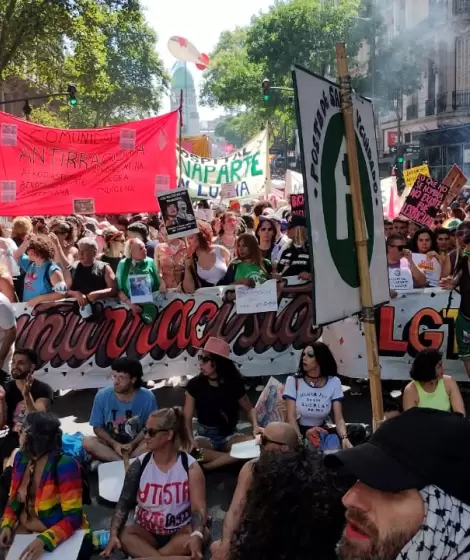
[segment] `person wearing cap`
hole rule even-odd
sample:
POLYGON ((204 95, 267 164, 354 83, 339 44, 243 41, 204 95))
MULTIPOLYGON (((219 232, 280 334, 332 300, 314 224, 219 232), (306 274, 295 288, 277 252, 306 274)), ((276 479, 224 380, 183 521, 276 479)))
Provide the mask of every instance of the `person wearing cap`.
POLYGON ((220 338, 210 337, 198 357, 200 365, 200 374, 189 381, 186 390, 184 410, 188 432, 193 433, 193 417, 196 413, 198 424, 197 436, 191 440, 193 448, 199 447, 203 449, 204 457, 208 460, 204 464, 205 469, 213 469, 238 461, 228 455, 233 444, 253 439, 259 430, 256 413, 246 393, 242 377, 236 365, 230 357, 230 347, 228 343, 220 338), (240 407, 245 411, 253 427, 253 436, 238 434, 237 429, 240 407))
POLYGON ((338 556, 340 560, 456 560, 467 560, 470 556, 470 481, 468 475, 470 468, 470 447, 466 444, 470 439, 470 422, 460 414, 424 408, 413 408, 383 423, 366 443, 325 456, 324 461, 327 468, 353 475, 358 482, 342 497, 346 511, 346 526, 338 546, 338 556))
POLYGON ((306 280, 311 280, 312 265, 310 261, 310 255, 307 236, 306 217, 294 214, 290 218, 287 225, 288 231, 289 243, 280 256, 276 271, 283 277, 290 276, 298 276, 299 279, 306 280))

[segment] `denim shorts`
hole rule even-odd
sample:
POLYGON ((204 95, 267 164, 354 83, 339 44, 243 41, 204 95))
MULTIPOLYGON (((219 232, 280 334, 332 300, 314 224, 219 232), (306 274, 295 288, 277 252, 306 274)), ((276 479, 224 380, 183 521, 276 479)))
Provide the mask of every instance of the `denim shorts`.
POLYGON ((200 424, 199 425, 196 437, 207 440, 211 445, 211 446, 214 451, 225 452, 227 444, 234 436, 239 435, 235 432, 228 435, 221 432, 219 428, 215 427, 211 427, 200 424))

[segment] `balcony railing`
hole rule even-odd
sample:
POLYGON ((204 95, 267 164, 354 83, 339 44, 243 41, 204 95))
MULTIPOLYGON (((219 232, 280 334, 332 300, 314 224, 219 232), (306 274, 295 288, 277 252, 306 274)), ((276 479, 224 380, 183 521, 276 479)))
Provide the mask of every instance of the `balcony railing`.
POLYGON ((453 0, 453 14, 457 16, 468 15, 470 18, 470 0, 453 0))
POLYGON ((418 105, 416 104, 411 104, 413 105, 409 105, 406 109, 406 120, 410 120, 415 119, 418 117, 418 105))
POLYGON ((436 104, 437 114, 440 114, 446 112, 447 108, 447 92, 442 92, 437 95, 436 100, 436 104))
POLYGON ((425 116, 431 116, 435 114, 436 110, 436 104, 434 99, 427 99, 425 103, 425 116))
POLYGON ((452 96, 452 101, 453 109, 466 108, 470 108, 470 90, 456 90, 458 91, 453 91, 452 96))

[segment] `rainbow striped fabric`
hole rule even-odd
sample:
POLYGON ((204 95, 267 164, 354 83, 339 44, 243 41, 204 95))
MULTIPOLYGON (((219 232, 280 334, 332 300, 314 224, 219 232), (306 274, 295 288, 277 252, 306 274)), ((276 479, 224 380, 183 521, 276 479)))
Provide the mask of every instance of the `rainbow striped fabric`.
MULTIPOLYGON (((76 530, 83 529, 89 534, 90 530, 89 524, 83 510, 82 495, 82 481, 80 468, 74 459, 70 456, 54 453, 49 456, 44 468, 40 484, 36 496, 34 507, 39 519, 48 529, 38 537, 44 542, 46 551, 52 551, 61 543, 73 535, 76 530)), ((7 527, 14 529, 25 505, 18 498, 17 493, 28 463, 28 458, 19 450, 14 461, 9 501, 5 509, 2 521, 1 528, 7 527)))

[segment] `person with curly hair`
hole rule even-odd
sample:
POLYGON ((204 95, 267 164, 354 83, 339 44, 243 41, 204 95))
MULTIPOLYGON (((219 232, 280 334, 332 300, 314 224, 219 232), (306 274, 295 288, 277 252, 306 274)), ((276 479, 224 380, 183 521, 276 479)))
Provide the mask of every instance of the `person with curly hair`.
POLYGON ((307 447, 301 447, 296 451, 280 453, 274 452, 263 453, 253 468, 253 479, 248 493, 242 521, 232 540, 229 560, 304 560, 310 559, 336 560, 336 545, 341 535, 344 523, 344 509, 341 503, 341 498, 350 485, 325 468, 322 455, 307 447))
POLYGON ((212 230, 209 224, 197 219, 199 233, 187 237, 188 251, 191 256, 186 259, 182 285, 184 293, 193 294, 198 288, 216 286, 225 275, 230 261, 230 252, 227 248, 212 242, 212 230))
POLYGON ((54 262, 55 250, 54 246, 46 237, 40 236, 27 236, 18 249, 14 252, 13 256, 25 274, 23 297, 23 301, 27 302, 32 307, 40 303, 57 301, 64 298, 67 288, 64 278, 64 274, 60 267, 54 262))
POLYGON ((36 538, 26 547, 21 557, 28 560, 39 560, 45 552, 53 551, 80 529, 85 530, 85 538, 77 560, 87 560, 91 557, 93 550, 89 525, 83 510, 83 482, 80 468, 75 459, 62 453, 62 433, 59 420, 48 412, 35 412, 27 415, 22 427, 21 447, 16 454, 13 465, 9 500, 4 511, 0 535, 0 546, 5 547, 11 545, 15 533, 37 533, 36 538))

